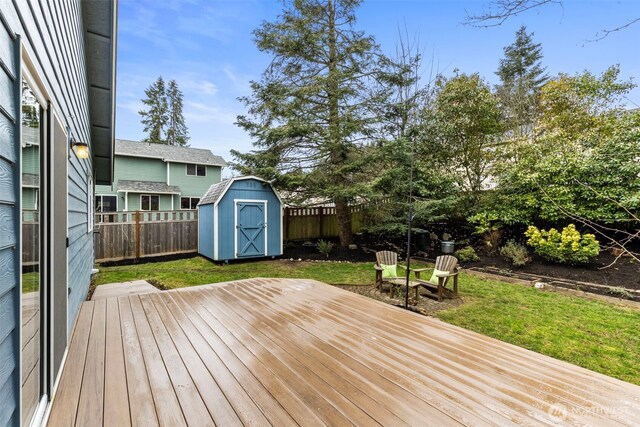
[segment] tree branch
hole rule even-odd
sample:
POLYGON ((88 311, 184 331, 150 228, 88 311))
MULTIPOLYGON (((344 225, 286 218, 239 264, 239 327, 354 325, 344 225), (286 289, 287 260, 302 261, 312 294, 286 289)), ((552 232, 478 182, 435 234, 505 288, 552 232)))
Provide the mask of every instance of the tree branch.
POLYGON ((640 17, 628 21, 626 24, 610 29, 604 29, 596 33, 595 36, 596 38, 592 40, 587 40, 590 42, 594 42, 599 41, 605 38, 611 34, 620 31, 629 27, 639 22, 640 22, 640 17))
POLYGON ((465 11, 467 16, 464 24, 484 28, 498 26, 504 23, 510 17, 517 16, 529 10, 551 3, 562 4, 562 0, 494 0, 492 7, 483 13, 478 15, 471 15, 465 11))
MULTIPOLYGON (((508 18, 517 16, 527 11, 549 4, 557 4, 562 6, 564 0, 494 0, 486 11, 480 14, 472 15, 465 11, 466 17, 464 24, 482 28, 494 27, 502 25, 508 18)), ((602 29, 595 34, 595 38, 591 40, 586 40, 589 42, 597 42, 607 37, 613 33, 618 32, 640 22, 640 16, 630 20, 626 23, 617 27, 609 29, 602 29)))

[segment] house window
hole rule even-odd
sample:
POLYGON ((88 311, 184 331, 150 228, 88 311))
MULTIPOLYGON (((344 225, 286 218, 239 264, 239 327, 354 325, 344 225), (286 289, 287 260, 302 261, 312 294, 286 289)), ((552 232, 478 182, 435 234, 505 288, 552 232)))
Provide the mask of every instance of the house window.
POLYGON ((117 196, 113 195, 96 195, 95 200, 96 212, 117 212, 117 196))
POLYGON ((186 165, 187 175, 190 176, 206 176, 206 166, 204 165, 188 164, 186 165))
POLYGON ((141 195, 141 210, 148 211, 158 211, 160 202, 159 197, 158 195, 141 195))
MULTIPOLYGON (((108 213, 117 211, 117 196, 113 195, 96 195, 95 200, 95 213, 108 213)), ((114 222, 115 218, 115 215, 96 215, 96 220, 99 222, 114 222)))
POLYGON ((197 204, 199 203, 200 199, 201 198, 193 197, 181 197, 181 209, 191 209, 193 210, 197 208, 197 204))

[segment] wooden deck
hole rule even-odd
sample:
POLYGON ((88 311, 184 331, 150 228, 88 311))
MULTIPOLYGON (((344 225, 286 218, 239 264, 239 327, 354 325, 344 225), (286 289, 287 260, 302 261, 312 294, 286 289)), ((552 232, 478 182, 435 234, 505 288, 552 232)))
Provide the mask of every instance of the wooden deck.
POLYGON ((388 305, 311 280, 256 279, 83 303, 49 421, 50 426, 103 426, 310 425, 413 425, 417 426, 474 425, 640 425, 640 387, 388 305))

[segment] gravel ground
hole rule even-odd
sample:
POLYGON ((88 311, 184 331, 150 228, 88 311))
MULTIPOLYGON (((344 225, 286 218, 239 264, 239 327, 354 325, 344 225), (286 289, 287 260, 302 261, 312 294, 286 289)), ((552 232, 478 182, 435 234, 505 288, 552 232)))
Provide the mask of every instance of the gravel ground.
MULTIPOLYGON (((462 298, 450 299, 445 298, 441 303, 435 299, 426 295, 427 291, 423 289, 417 304, 413 298, 409 298, 409 304, 414 310, 426 315, 433 315, 438 311, 455 307, 463 303, 462 298)), ((397 292, 394 299, 389 294, 389 290, 385 287, 382 292, 373 285, 336 285, 340 288, 384 302, 393 305, 404 305, 404 291, 397 292)), ((410 291, 410 297, 414 293, 410 291)))

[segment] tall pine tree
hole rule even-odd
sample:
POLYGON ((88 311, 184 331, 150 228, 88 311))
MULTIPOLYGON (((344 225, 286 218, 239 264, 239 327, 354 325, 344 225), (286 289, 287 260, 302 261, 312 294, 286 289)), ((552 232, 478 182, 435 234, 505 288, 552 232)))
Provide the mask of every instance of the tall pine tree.
POLYGON ((372 37, 354 29, 356 8, 361 4, 361 0, 296 0, 284 2, 284 10, 275 22, 266 22, 254 32, 257 48, 272 56, 271 64, 263 74, 260 82, 251 82, 252 94, 242 99, 248 107, 248 115, 238 117, 237 123, 252 136, 256 150, 248 154, 231 152, 238 161, 236 166, 242 173, 257 173, 268 179, 275 179, 280 186, 311 196, 327 198, 335 203, 341 246, 351 243, 351 218, 349 205, 369 183, 370 177, 364 171, 368 165, 364 160, 364 144, 368 141, 375 126, 375 116, 370 108, 377 95, 370 93, 378 48, 372 37))
POLYGON ((157 80, 148 87, 145 91, 146 98, 141 101, 148 107, 146 111, 144 110, 138 111, 141 116, 141 121, 144 126, 143 130, 148 136, 142 141, 153 143, 167 144, 164 133, 168 120, 168 104, 165 89, 165 84, 163 79, 160 75, 157 80))
POLYGON ((167 91, 168 107, 168 128, 166 134, 166 143, 170 145, 187 146, 189 135, 183 114, 183 95, 178 86, 175 80, 171 80, 168 85, 167 91))
POLYGON ((507 128, 513 132, 515 137, 529 134, 537 116, 537 100, 540 89, 549 78, 545 72, 546 68, 542 66, 541 61, 543 56, 541 44, 533 42, 533 33, 528 33, 524 25, 517 31, 514 43, 504 48, 504 59, 500 60, 499 68, 496 73, 502 81, 496 88, 506 120, 507 128))

